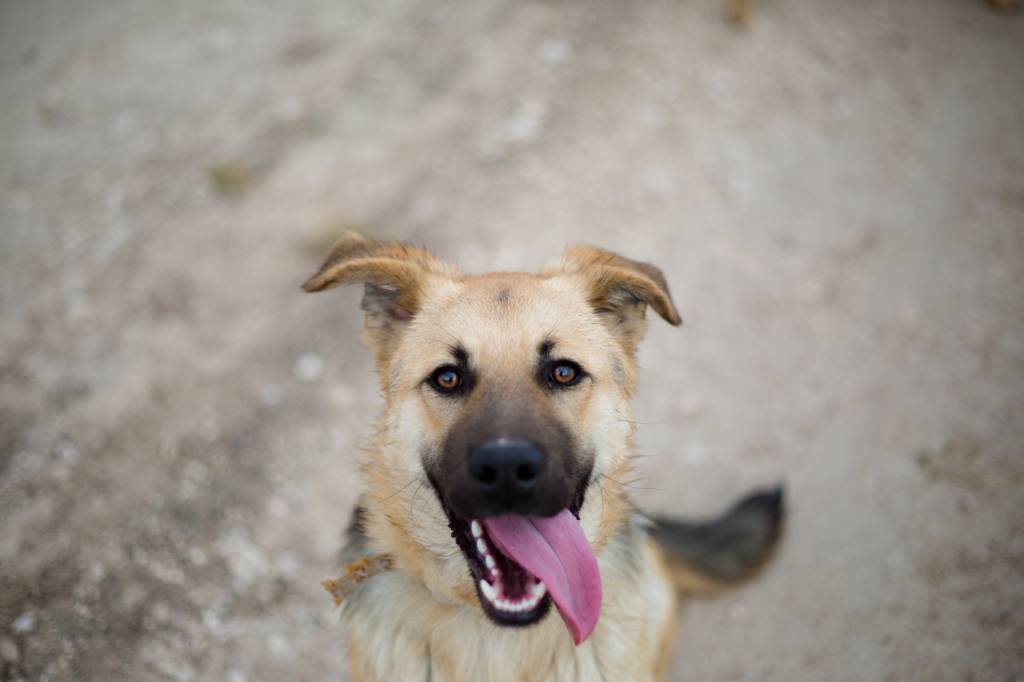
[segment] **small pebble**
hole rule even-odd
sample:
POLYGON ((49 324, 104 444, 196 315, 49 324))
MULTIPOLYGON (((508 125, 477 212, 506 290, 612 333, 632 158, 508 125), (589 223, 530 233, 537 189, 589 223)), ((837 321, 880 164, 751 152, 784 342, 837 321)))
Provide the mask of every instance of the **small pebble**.
POLYGON ((279 384, 273 383, 268 383, 262 387, 260 393, 263 404, 268 407, 276 407, 281 405, 285 399, 284 390, 279 384))
POLYGON ((312 383, 318 381, 324 373, 325 365, 323 358, 319 354, 312 352, 302 353, 296 361, 294 371, 296 377, 301 381, 307 383, 312 383))
POLYGON ((204 566, 207 562, 207 557, 204 551, 200 547, 193 546, 188 551, 188 558, 193 565, 199 567, 204 566))
POLYGON ((704 445, 699 442, 695 441, 687 444, 684 449, 684 457, 687 464, 694 466, 699 466, 705 463, 707 459, 707 451, 704 445))
POLYGON ((703 398, 698 394, 693 392, 689 392, 681 395, 676 402, 676 408, 680 415, 687 417, 694 417, 699 415, 703 412, 705 404, 703 398))
POLYGON ((18 663, 20 659, 20 652, 16 643, 8 638, 0 638, 0 658, 7 663, 14 665, 18 663))
POLYGON ((12 629, 16 633, 22 634, 30 632, 34 629, 35 622, 33 614, 29 613, 24 613, 15 620, 12 625, 12 629))
POLYGON ((748 612, 745 606, 741 604, 735 604, 729 608, 728 613, 729 617, 734 621, 741 622, 747 619, 748 612))
POLYGON ((559 64, 565 62, 571 55, 572 49, 568 42, 562 39, 549 39, 543 43, 540 50, 540 54, 543 61, 549 64, 559 64))
POLYGON ((287 639, 283 636, 279 634, 272 634, 267 641, 268 647, 272 655, 278 658, 282 657, 289 653, 290 649, 290 645, 287 639))

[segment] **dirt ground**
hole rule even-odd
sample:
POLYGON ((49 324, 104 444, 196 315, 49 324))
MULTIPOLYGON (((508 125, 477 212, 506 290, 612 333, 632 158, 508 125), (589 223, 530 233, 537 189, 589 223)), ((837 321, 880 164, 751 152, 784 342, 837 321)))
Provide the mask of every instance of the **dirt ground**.
POLYGON ((346 228, 423 243, 470 271, 537 268, 569 242, 589 241, 663 266, 686 323, 680 330, 654 321, 641 357, 640 465, 633 491, 642 509, 688 516, 711 515, 752 486, 784 480, 792 507, 788 535, 776 562, 761 579, 731 594, 687 606, 673 680, 1012 680, 1024 675, 1024 20, 970 0, 756 1, 747 28, 731 25, 719 0, 566 0, 211 2, 6 0, 0 14, 0 680, 344 680, 343 629, 318 581, 339 571, 335 558, 356 490, 354 463, 379 403, 367 352, 358 344, 358 293, 305 296, 298 290, 336 234, 346 228))

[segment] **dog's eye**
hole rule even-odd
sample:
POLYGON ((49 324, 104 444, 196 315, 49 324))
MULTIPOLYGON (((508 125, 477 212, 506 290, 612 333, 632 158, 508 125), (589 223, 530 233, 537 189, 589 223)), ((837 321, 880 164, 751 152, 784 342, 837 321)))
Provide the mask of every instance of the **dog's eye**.
POLYGON ((555 385, 562 387, 567 387, 576 384, 582 376, 582 369, 575 363, 568 361, 559 361, 554 364, 550 371, 550 381, 555 385))
POLYGON ((457 368, 449 366, 443 366, 434 371, 430 378, 431 385, 437 390, 442 393, 452 393, 459 389, 462 385, 462 378, 457 368))

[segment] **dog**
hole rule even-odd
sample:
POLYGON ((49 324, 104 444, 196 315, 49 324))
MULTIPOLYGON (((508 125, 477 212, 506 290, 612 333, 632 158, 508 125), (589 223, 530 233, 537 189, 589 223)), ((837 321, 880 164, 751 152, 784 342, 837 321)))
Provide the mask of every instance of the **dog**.
POLYGON ((365 489, 353 513, 343 557, 346 562, 386 554, 388 569, 358 583, 342 606, 352 681, 637 681, 662 679, 671 661, 680 595, 712 591, 736 584, 758 572, 777 545, 784 515, 781 488, 757 490, 716 520, 696 523, 644 517, 630 501, 625 487, 634 454, 634 421, 629 402, 636 386, 636 349, 646 330, 647 307, 673 326, 682 322, 660 269, 590 246, 576 246, 536 275, 510 271, 470 276, 421 248, 348 234, 335 245, 320 270, 302 286, 307 293, 344 284, 363 284, 364 340, 374 357, 386 405, 361 470, 365 489))

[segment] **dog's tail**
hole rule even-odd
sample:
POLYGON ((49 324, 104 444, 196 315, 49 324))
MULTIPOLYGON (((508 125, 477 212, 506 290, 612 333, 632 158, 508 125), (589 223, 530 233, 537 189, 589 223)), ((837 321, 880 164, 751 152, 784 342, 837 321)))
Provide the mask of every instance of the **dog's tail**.
POLYGON ((755 491, 742 499, 720 517, 706 522, 686 522, 654 517, 648 532, 662 552, 676 588, 681 592, 704 593, 720 590, 742 582, 758 573, 773 553, 781 536, 784 516, 784 496, 781 486, 773 489, 755 491))

